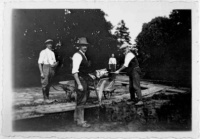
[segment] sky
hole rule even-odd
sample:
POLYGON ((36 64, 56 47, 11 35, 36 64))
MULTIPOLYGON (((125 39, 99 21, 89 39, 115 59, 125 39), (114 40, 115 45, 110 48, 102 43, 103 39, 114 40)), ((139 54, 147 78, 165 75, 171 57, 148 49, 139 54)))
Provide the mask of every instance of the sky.
MULTIPOLYGON (((118 23, 122 20, 124 20, 126 24, 126 25, 129 29, 131 40, 131 41, 134 45, 135 42, 134 41, 139 33, 141 32, 143 23, 147 23, 151 21, 152 19, 156 17, 161 16, 169 17, 169 15, 173 9, 188 9, 195 6, 189 3, 185 3, 181 2, 177 3, 173 2, 122 2, 116 4, 114 3, 108 6, 105 6, 101 9, 109 16, 106 16, 106 19, 109 21, 116 27, 118 23)), ((114 30, 111 32, 114 32, 115 28, 114 30)))

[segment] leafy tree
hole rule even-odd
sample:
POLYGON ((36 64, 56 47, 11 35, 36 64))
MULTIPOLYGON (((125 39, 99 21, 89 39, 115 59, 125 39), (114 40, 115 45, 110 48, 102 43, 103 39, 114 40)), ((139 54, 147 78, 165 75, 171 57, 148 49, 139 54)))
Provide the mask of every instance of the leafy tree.
POLYGON ((39 71, 37 62, 39 55, 40 51, 45 48, 44 43, 45 40, 50 38, 54 40, 55 45, 60 41, 59 49, 56 49, 57 55, 58 58, 62 58, 62 63, 57 72, 57 80, 68 80, 71 76, 71 70, 70 65, 72 61, 71 61, 70 57, 75 53, 76 49, 76 42, 79 37, 86 37, 91 45, 88 50, 88 56, 91 60, 92 70, 96 69, 105 68, 110 54, 116 51, 116 40, 111 33, 111 29, 113 28, 112 24, 105 19, 106 14, 102 10, 98 9, 67 9, 51 10, 53 9, 42 10, 34 9, 30 10, 22 9, 13 10, 13 55, 13 70, 14 80, 15 86, 21 86, 40 85, 39 71))
POLYGON ((169 18, 165 17, 157 17, 153 19, 149 22, 143 24, 142 31, 138 35, 135 41, 136 45, 139 49, 140 61, 142 67, 146 74, 145 78, 158 79, 163 80, 174 81, 178 81, 188 85, 191 84, 191 10, 173 10, 169 16, 169 18))
POLYGON ((116 28, 115 35, 120 44, 124 44, 122 43, 126 42, 128 43, 131 44, 130 42, 131 36, 130 38, 129 33, 130 35, 129 30, 126 26, 124 20, 122 20, 118 23, 118 27, 116 28))

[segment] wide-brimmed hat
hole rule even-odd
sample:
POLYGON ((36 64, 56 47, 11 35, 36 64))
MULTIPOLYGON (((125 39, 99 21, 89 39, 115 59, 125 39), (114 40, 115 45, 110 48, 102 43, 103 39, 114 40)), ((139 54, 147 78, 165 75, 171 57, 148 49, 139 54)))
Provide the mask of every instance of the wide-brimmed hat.
POLYGON ((84 37, 81 37, 80 39, 79 37, 77 43, 79 46, 84 45, 88 46, 90 44, 86 41, 88 40, 84 37))
POLYGON ((47 39, 45 42, 45 44, 47 44, 51 43, 52 45, 53 41, 52 39, 47 39))

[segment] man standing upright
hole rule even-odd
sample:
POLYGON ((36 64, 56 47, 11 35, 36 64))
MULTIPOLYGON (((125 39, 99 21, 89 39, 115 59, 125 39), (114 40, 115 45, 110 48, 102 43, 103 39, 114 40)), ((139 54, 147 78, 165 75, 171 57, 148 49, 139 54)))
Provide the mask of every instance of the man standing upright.
POLYGON ((45 41, 46 49, 42 50, 40 53, 38 61, 39 68, 41 76, 41 80, 43 96, 45 102, 49 102, 49 91, 51 84, 52 79, 54 75, 54 70, 55 68, 58 64, 58 62, 56 62, 55 55, 53 51, 52 52, 53 46, 53 40, 49 39, 45 41))
POLYGON ((136 50, 138 49, 131 47, 128 43, 124 43, 120 48, 121 49, 124 51, 125 59, 123 66, 118 70, 114 73, 119 74, 122 70, 126 69, 127 74, 129 77, 129 84, 130 100, 128 101, 135 101, 135 94, 137 95, 138 101, 135 105, 143 105, 142 97, 141 93, 140 82, 140 74, 141 72, 138 61, 136 57, 136 50))
POLYGON ((80 38, 79 38, 77 43, 79 50, 79 51, 74 54, 72 58, 73 61, 72 66, 72 73, 74 77, 75 81, 75 88, 77 96, 76 99, 76 106, 74 114, 74 121, 77 122, 78 125, 84 127, 91 127, 89 126, 91 125, 86 123, 88 122, 84 121, 84 106, 89 96, 88 85, 90 78, 88 75, 89 71, 89 64, 88 59, 85 54, 89 45, 86 38, 84 37, 80 38))
POLYGON ((108 62, 109 65, 109 69, 112 71, 110 72, 115 72, 116 68, 116 63, 117 65, 116 58, 115 59, 114 55, 113 53, 110 59, 109 60, 109 64, 108 62))

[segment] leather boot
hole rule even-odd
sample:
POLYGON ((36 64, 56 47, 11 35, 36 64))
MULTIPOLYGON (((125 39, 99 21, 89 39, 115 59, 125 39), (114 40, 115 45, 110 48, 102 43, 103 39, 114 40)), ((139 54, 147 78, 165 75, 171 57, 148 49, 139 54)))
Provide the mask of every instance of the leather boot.
POLYGON ((133 102, 135 99, 135 93, 132 93, 131 91, 130 96, 130 98, 133 102))
POLYGON ((50 88, 46 88, 46 94, 48 100, 49 98, 49 92, 50 88))
POLYGON ((44 100, 48 99, 47 96, 47 92, 46 94, 47 90, 46 88, 42 88, 43 96, 44 100))

